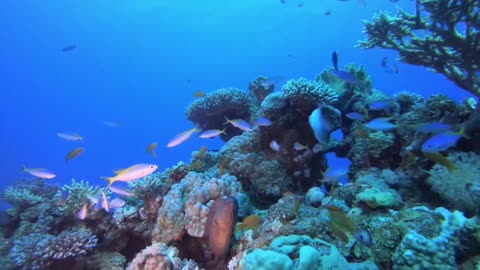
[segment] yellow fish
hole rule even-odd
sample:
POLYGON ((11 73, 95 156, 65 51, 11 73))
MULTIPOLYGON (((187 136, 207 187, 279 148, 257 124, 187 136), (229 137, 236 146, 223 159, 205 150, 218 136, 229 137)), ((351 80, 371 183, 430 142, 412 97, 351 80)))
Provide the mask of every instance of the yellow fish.
POLYGON ((445 167, 450 171, 448 172, 453 172, 456 168, 452 161, 451 161, 444 156, 440 153, 438 152, 434 152, 428 153, 424 152, 424 155, 436 163, 437 163, 445 167))
POLYGON ((71 151, 67 154, 66 159, 67 162, 75 158, 79 155, 84 152, 85 148, 83 147, 79 147, 77 148, 76 148, 71 151))
POLYGON ((241 230, 254 229, 259 226, 263 223, 263 218, 257 215, 251 215, 246 217, 245 217, 242 222, 238 226, 237 224, 237 229, 241 230))
POLYGON ((156 154, 155 151, 154 151, 158 144, 157 142, 154 142, 152 143, 147 147, 146 152, 151 153, 154 158, 156 158, 156 154))
POLYGON ((114 182, 119 181, 124 182, 128 182, 136 180, 140 178, 142 178, 151 174, 158 168, 158 166, 154 164, 137 164, 118 172, 118 174, 112 177, 100 177, 109 181, 109 183, 107 187, 110 187, 114 182))
POLYGON ((206 95, 207 94, 203 91, 201 90, 199 90, 194 93, 194 97, 199 98, 205 97, 206 95))
POLYGON ((203 158, 207 150, 207 147, 206 146, 202 146, 202 147, 199 152, 197 157, 199 158, 203 158))

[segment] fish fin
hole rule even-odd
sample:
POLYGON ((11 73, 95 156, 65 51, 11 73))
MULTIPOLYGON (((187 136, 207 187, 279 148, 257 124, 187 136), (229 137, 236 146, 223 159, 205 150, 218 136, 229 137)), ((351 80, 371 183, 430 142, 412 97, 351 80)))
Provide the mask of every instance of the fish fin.
POLYGON ((452 163, 448 163, 446 166, 449 172, 451 173, 456 170, 456 166, 452 163))
POLYGON ((77 133, 73 133, 73 135, 79 138, 79 142, 80 140, 83 144, 84 143, 84 139, 83 136, 82 136, 77 133))
POLYGON ((466 134, 465 133, 465 129, 463 126, 458 133, 458 134, 467 139, 471 139, 471 137, 466 134))
POLYGON ((99 177, 102 179, 109 181, 109 182, 106 188, 110 187, 115 181, 114 177, 99 177))
POLYGON ((224 116, 226 120, 227 121, 222 124, 225 125, 232 122, 231 121, 227 116, 224 116))
POLYGON ((122 175, 123 175, 128 172, 132 170, 134 166, 132 166, 127 168, 126 168, 118 171, 117 176, 122 175))
POLYGON ((121 169, 114 170, 112 171, 116 174, 118 174, 125 170, 125 168, 123 168, 121 169))
POLYGON ((334 67, 335 70, 338 70, 338 55, 336 51, 335 50, 332 54, 332 63, 334 67))

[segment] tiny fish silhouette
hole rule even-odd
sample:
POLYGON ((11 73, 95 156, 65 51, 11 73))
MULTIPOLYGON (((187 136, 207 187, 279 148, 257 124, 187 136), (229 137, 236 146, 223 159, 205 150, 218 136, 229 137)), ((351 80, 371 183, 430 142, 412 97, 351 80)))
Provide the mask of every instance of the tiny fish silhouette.
POLYGON ((66 46, 62 48, 62 51, 65 52, 69 52, 74 50, 78 47, 76 45, 72 44, 67 46, 66 46))

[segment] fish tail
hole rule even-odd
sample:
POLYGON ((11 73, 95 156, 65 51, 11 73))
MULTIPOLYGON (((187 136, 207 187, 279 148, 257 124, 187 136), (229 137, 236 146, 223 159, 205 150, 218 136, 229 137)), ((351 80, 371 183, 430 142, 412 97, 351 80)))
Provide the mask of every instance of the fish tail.
POLYGON ((456 170, 456 166, 452 163, 448 163, 446 166, 449 172, 451 173, 456 170))
POLYGON ((101 177, 99 178, 104 179, 108 181, 109 181, 109 182, 106 188, 110 187, 114 182, 115 182, 114 177, 101 177))
POLYGON ((228 135, 226 131, 227 128, 225 126, 225 128, 221 130, 221 133, 227 135, 228 135))
POLYGON ((459 135, 467 139, 468 139, 472 138, 466 134, 465 133, 465 129, 463 126, 458 133, 459 135))
POLYGON ((227 121, 222 124, 225 125, 231 122, 231 120, 226 116, 224 116, 226 120, 227 121))
POLYGON ((22 165, 22 168, 21 173, 27 172, 28 170, 28 168, 24 165, 22 165))

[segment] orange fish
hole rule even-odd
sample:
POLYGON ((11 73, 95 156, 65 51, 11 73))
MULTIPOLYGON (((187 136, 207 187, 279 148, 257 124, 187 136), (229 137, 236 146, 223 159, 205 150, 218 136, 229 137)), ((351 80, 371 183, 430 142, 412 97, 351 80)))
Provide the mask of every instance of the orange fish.
POLYGON ((66 160, 67 162, 75 158, 79 155, 84 152, 85 148, 83 147, 79 147, 77 148, 76 148, 71 151, 67 154, 66 160))
POLYGON ((222 161, 222 162, 219 167, 219 176, 221 176, 225 173, 225 169, 226 170, 228 165, 229 165, 230 160, 226 160, 222 161))
POLYGON ((207 150, 207 147, 206 146, 202 146, 202 147, 199 152, 197 156, 199 158, 203 158, 207 150))
POLYGON ((257 215, 251 215, 244 218, 241 224, 238 225, 238 229, 241 230, 253 229, 261 225, 263 221, 262 217, 261 217, 257 215))
POLYGON ((158 144, 157 142, 155 142, 151 143, 147 148, 146 151, 147 153, 151 153, 154 158, 156 158, 156 154, 155 151, 154 151, 158 144))
POLYGON ((205 97, 206 95, 207 94, 203 91, 201 90, 197 90, 199 91, 194 92, 194 97, 199 98, 205 97))

